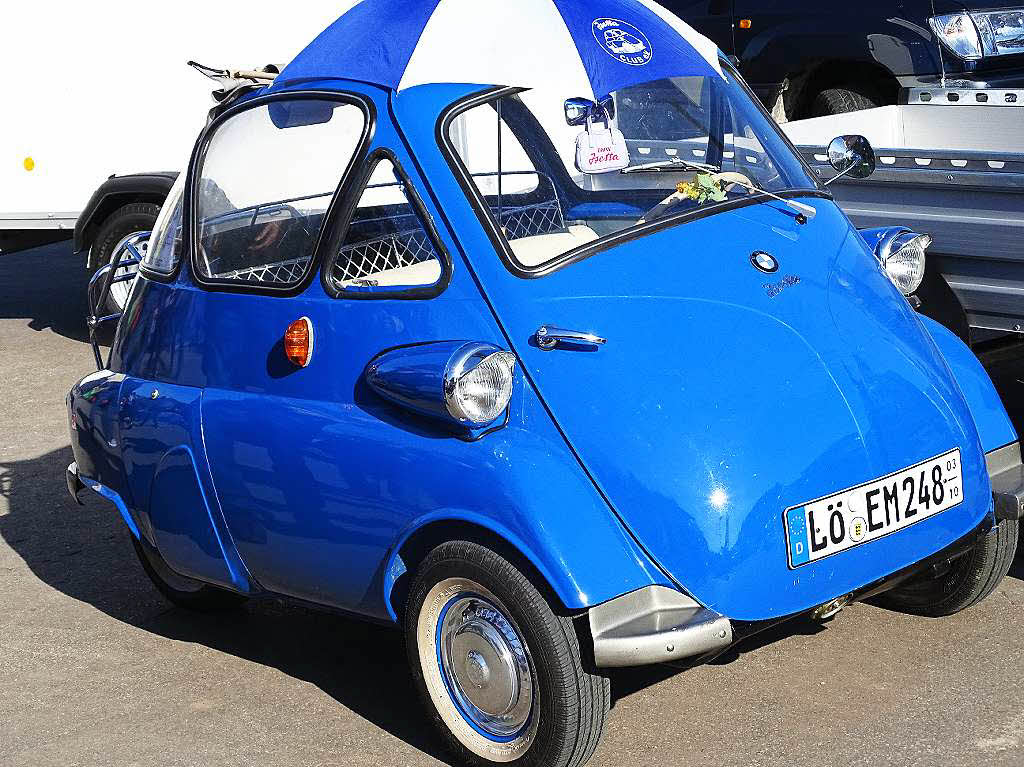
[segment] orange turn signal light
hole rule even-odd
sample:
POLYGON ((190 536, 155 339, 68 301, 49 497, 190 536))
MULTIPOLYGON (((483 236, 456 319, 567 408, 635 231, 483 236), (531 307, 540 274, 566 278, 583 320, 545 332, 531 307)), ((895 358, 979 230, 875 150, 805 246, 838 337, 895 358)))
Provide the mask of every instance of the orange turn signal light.
POLYGON ((752 21, 749 19, 741 19, 739 22, 739 27, 742 29, 750 29, 752 26, 752 21))
POLYGON ((289 361, 299 367, 307 367, 312 357, 314 342, 312 323, 308 317, 302 317, 289 324, 284 335, 284 348, 285 354, 289 361))

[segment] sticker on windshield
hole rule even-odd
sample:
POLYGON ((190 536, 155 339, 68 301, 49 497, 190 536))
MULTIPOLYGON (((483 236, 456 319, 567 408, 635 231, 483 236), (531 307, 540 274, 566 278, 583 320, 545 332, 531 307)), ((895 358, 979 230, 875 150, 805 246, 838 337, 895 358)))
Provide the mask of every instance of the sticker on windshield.
POLYGON ((611 56, 623 63, 634 66, 640 66, 645 65, 651 61, 653 54, 651 43, 645 34, 633 25, 613 18, 599 18, 594 20, 592 27, 593 35, 600 46, 611 56))

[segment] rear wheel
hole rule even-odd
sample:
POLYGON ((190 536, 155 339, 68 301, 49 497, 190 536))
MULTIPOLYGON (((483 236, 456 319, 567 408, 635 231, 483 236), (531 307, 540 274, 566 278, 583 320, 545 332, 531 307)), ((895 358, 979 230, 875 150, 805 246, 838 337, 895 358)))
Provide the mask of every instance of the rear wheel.
POLYGON ((409 659, 416 684, 432 718, 451 750, 462 763, 473 765, 507 764, 552 767, 575 767, 586 762, 596 748, 610 704, 609 680, 584 668, 575 629, 569 618, 555 614, 543 596, 518 569, 493 551, 474 543, 458 541, 440 545, 426 558, 412 585, 406 615, 406 634, 409 659))
MULTIPOLYGON (((144 256, 148 240, 160 210, 160 206, 152 203, 131 203, 118 208, 104 221, 94 241, 92 248, 92 262, 99 266, 109 264, 117 253, 123 250, 126 243, 131 242, 144 256)), ((112 283, 105 307, 97 307, 101 312, 114 313, 122 311, 127 301, 132 281, 112 283)), ((118 275, 131 274, 137 272, 137 265, 116 270, 118 275)), ((101 282, 97 290, 103 289, 101 282)))
POLYGON ((1012 565, 1018 541, 1019 522, 1015 520, 1001 520, 990 534, 984 536, 964 555, 951 561, 936 572, 934 569, 879 596, 876 602, 882 606, 903 612, 934 617, 951 615, 974 605, 986 598, 998 585, 1012 565))
POLYGON ((197 611, 206 612, 220 611, 239 607, 248 599, 244 596, 180 574, 172 570, 156 549, 147 542, 138 540, 133 534, 131 538, 137 555, 146 573, 160 592, 170 601, 178 606, 197 611))
POLYGON ((812 103, 812 117, 832 115, 874 108, 880 105, 874 99, 850 87, 826 89, 817 94, 812 103))

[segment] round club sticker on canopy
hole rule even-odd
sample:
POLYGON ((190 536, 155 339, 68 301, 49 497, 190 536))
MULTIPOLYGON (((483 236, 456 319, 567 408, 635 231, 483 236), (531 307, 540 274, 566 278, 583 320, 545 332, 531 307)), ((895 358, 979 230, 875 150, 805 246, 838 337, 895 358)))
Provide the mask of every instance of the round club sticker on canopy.
POLYGON ((665 9, 650 0, 386 0, 363 0, 321 33, 278 77, 278 86, 325 78, 354 79, 400 90, 427 83, 473 83, 531 88, 550 85, 553 77, 567 84, 573 94, 599 99, 618 89, 667 77, 720 74, 717 46, 665 9))

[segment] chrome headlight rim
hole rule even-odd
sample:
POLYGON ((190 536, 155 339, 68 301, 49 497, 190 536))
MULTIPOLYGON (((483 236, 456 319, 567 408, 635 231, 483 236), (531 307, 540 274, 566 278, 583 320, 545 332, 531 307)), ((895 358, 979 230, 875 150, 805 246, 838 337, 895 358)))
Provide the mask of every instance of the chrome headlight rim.
POLYGON ((471 342, 458 349, 452 356, 445 370, 443 378, 443 390, 445 407, 450 417, 467 427, 474 428, 484 427, 497 421, 503 413, 507 412, 514 384, 516 357, 513 353, 490 344, 471 342), (463 397, 460 397, 460 385, 470 375, 484 364, 494 364, 496 371, 506 375, 503 388, 492 412, 481 416, 470 411, 463 397))
POLYGON ((914 294, 919 288, 923 280, 926 266, 926 250, 932 243, 932 237, 928 234, 919 233, 905 227, 895 228, 884 237, 876 246, 876 253, 881 267, 887 277, 901 293, 907 296, 914 294), (909 256, 909 249, 920 249, 918 263, 914 265, 911 278, 903 285, 891 267, 895 258, 901 254, 909 256))

